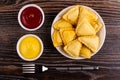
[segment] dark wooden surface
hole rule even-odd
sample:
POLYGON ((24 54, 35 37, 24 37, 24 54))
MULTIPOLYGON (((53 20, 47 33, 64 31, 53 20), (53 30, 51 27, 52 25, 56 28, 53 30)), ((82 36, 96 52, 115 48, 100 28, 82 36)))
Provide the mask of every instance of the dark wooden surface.
POLYGON ((120 0, 0 0, 0 80, 8 80, 6 79, 15 80, 21 80, 25 79, 34 80, 120 80, 120 0), (50 32, 52 22, 55 17, 59 11, 68 6, 74 5, 75 4, 85 5, 93 8, 94 9, 102 16, 106 26, 107 33, 105 43, 101 50, 96 55, 91 58, 93 59, 86 60, 88 59, 82 60, 73 60, 66 58, 59 53, 53 46, 51 41, 50 32), (21 59, 18 55, 16 51, 16 44, 18 39, 22 36, 29 33, 35 34, 37 35, 43 40, 44 46, 44 51, 42 57, 41 57, 37 60, 33 62, 26 62, 21 59), (22 29, 18 23, 17 19, 17 15, 20 8, 25 5, 31 3, 36 4, 42 7, 45 13, 45 21, 43 26, 38 30, 33 32, 29 32, 22 29), (39 65, 52 66, 99 66, 103 69, 101 69, 97 71, 83 71, 67 72, 63 72, 53 71, 55 72, 48 71, 44 73, 28 74, 22 74, 21 71, 21 65, 26 63, 34 63, 39 65))

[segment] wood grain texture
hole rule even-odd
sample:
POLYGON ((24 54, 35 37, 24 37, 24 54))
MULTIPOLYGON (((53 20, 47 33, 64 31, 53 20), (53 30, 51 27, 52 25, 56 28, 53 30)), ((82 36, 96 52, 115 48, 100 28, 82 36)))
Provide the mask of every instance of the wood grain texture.
MULTIPOLYGON (((7 74, 7 76, 0 73, 0 79, 11 79, 9 80, 23 79, 38 80, 36 79, 47 80, 69 80, 67 79, 76 80, 104 80, 112 80, 116 80, 120 79, 120 0, 101 0, 103 1, 97 0, 1 0, 0 3, 0 65, 15 65, 19 68, 20 68, 22 64, 29 63, 33 63, 48 66, 99 66, 103 68, 98 71, 77 71, 77 73, 73 72, 68 73, 68 72, 63 73, 53 72, 52 73, 48 71, 48 72, 41 74, 29 75, 17 74, 15 75, 7 74), (86 60, 88 59, 82 60, 73 60, 66 58, 63 56, 53 47, 50 35, 50 31, 52 22, 59 11, 60 11, 66 7, 76 4, 85 5, 91 7, 97 11, 102 17, 106 25, 107 34, 105 43, 101 50, 94 56, 93 55, 92 59, 86 60), (19 38, 24 35, 30 33, 35 34, 39 36, 42 40, 44 44, 44 51, 42 56, 37 60, 33 62, 26 62, 19 58, 16 51, 16 44, 19 38), (18 12, 21 7, 27 4, 32 4, 36 4, 43 8, 43 9, 45 13, 45 21, 43 26, 38 30, 33 32, 29 32, 22 29, 18 23, 17 18, 18 12)), ((0 72, 3 68, 10 70, 9 68, 2 66, 4 67, 0 67, 0 72)), ((8 72, 4 73, 5 74, 8 72)))

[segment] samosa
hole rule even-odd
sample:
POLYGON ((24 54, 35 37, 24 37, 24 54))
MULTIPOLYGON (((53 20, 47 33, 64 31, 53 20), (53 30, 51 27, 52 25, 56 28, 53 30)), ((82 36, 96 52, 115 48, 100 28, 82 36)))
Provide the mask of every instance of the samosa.
POLYGON ((88 8, 84 6, 82 6, 81 5, 80 10, 79 20, 84 17, 89 18, 87 19, 95 21, 99 18, 98 17, 95 12, 94 12, 88 8))
POLYGON ((77 5, 75 6, 74 6, 65 13, 62 17, 63 19, 69 22, 73 25, 76 25, 77 23, 79 12, 79 7, 81 6, 77 5))
POLYGON ((96 31, 95 30, 86 18, 83 18, 81 22, 78 22, 78 24, 76 30, 76 34, 79 36, 94 35, 96 34, 96 31))
POLYGON ((80 56, 79 55, 82 45, 81 42, 78 41, 78 40, 74 40, 70 42, 64 47, 65 52, 70 56, 75 58, 80 56))
POLYGON ((100 31, 100 29, 101 29, 103 25, 102 24, 99 20, 95 21, 91 21, 91 25, 92 25, 96 32, 100 31))
POLYGON ((59 31, 55 30, 52 36, 53 44, 55 47, 61 46, 62 44, 62 39, 61 39, 59 31))
POLYGON ((85 58, 89 58, 87 59, 91 58, 91 50, 90 49, 83 45, 80 51, 80 56, 85 58))
POLYGON ((60 30, 60 34, 63 42, 65 46, 67 44, 71 41, 75 39, 76 35, 74 30, 66 30, 68 31, 64 30, 60 30))
POLYGON ((93 52, 96 52, 98 50, 99 44, 99 37, 96 35, 92 36, 83 36, 78 38, 78 40, 84 44, 86 46, 93 52))
POLYGON ((73 28, 72 24, 71 24, 68 22, 62 19, 59 20, 53 24, 54 29, 58 30, 63 29, 67 30, 68 29, 72 29, 73 28))

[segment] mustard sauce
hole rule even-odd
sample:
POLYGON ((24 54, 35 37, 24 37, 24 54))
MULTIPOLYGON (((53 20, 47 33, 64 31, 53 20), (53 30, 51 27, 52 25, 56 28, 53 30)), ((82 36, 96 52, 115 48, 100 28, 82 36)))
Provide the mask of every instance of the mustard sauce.
POLYGON ((19 49, 22 56, 27 59, 33 59, 37 57, 37 55, 38 57, 41 51, 41 44, 38 39, 32 36, 28 36, 26 37, 20 42, 19 49))

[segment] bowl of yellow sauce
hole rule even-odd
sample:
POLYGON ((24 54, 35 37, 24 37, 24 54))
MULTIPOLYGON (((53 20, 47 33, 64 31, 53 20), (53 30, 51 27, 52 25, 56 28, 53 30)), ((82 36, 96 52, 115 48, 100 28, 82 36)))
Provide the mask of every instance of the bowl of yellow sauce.
POLYGON ((29 61, 33 61, 37 59, 42 55, 43 51, 43 43, 41 39, 37 36, 33 34, 28 34, 23 36, 18 40, 16 48, 17 50, 18 55, 24 60, 29 61))

